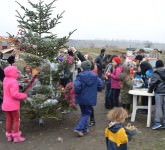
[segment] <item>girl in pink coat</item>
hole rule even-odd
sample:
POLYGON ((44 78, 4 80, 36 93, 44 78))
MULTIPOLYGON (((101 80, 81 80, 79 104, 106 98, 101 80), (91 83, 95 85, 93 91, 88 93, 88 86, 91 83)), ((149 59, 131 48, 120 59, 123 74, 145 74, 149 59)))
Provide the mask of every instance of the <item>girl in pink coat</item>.
POLYGON ((19 114, 20 106, 20 100, 26 99, 27 98, 27 94, 19 92, 19 85, 17 79, 19 77, 18 70, 16 66, 9 66, 4 69, 5 77, 3 81, 3 98, 2 109, 6 114, 6 134, 8 141, 20 142, 25 141, 25 137, 21 137, 21 131, 19 131, 20 121, 20 112, 19 114))
POLYGON ((115 107, 119 107, 119 100, 120 88, 120 84, 119 75, 121 74, 122 70, 121 61, 120 57, 114 57, 112 60, 113 69, 111 73, 109 73, 111 80, 111 89, 110 102, 110 106, 111 108, 115 107))

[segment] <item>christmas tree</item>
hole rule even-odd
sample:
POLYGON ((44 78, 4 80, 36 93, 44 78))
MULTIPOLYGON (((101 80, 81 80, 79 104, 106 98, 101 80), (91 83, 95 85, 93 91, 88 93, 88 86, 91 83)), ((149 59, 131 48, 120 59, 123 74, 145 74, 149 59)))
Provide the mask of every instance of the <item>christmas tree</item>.
POLYGON ((71 103, 70 100, 70 90, 73 89, 73 85, 71 83, 69 87, 65 92, 65 88, 59 85, 59 81, 64 75, 64 71, 74 65, 74 60, 69 56, 63 57, 63 61, 59 61, 58 54, 60 49, 65 48, 69 38, 74 31, 69 33, 69 35, 61 38, 57 38, 57 34, 53 34, 50 30, 56 27, 56 25, 60 23, 61 18, 63 17, 64 11, 56 16, 55 18, 51 18, 52 14, 54 8, 53 5, 56 0, 53 0, 50 4, 45 4, 44 1, 39 0, 38 4, 35 4, 28 0, 28 2, 32 8, 32 11, 26 8, 18 2, 18 4, 24 12, 24 15, 21 15, 19 11, 16 10, 19 26, 20 28, 15 43, 17 46, 23 53, 20 53, 20 58, 24 60, 29 68, 25 68, 22 72, 27 77, 32 80, 26 80, 27 84, 23 83, 21 88, 25 91, 27 86, 31 88, 28 91, 29 98, 23 103, 22 112, 26 118, 57 118, 60 114, 62 109, 69 109, 71 105, 70 104, 74 105, 73 98, 71 103), (30 72, 26 71, 30 68, 30 72))

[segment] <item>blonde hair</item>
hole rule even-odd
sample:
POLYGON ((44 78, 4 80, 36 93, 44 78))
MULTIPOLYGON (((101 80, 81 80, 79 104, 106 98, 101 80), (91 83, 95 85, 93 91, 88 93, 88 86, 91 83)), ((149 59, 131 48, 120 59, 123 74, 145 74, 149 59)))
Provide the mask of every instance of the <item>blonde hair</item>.
POLYGON ((116 107, 114 108, 108 112, 107 116, 108 120, 112 121, 113 122, 123 123, 128 116, 128 114, 126 110, 124 108, 120 107, 116 107))

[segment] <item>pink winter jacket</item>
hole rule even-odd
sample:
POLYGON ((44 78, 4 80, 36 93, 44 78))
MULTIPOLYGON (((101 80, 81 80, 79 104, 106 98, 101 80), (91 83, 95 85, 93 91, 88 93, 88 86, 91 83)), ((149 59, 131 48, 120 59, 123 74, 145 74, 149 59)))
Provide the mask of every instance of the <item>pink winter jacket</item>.
POLYGON ((19 90, 19 85, 17 80, 18 76, 19 76, 17 67, 15 66, 9 66, 4 69, 5 77, 3 81, 3 97, 2 110, 5 111, 12 111, 19 110, 20 108, 20 100, 23 99, 27 98, 27 94, 23 93, 20 93, 19 90))
POLYGON ((114 69, 113 70, 111 74, 110 73, 111 81, 111 88, 116 89, 120 89, 120 84, 119 75, 121 74, 122 70, 122 66, 118 66, 114 69))

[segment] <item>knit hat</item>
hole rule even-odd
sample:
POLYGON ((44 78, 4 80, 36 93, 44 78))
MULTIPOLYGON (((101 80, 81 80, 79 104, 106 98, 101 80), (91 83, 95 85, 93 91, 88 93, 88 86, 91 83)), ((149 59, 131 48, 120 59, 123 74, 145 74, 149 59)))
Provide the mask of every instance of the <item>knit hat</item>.
POLYGON ((163 67, 164 67, 164 64, 162 60, 157 60, 155 66, 156 68, 163 67))
POLYGON ((122 63, 121 62, 121 61, 120 57, 114 57, 112 60, 116 62, 118 64, 122 63))
POLYGON ((135 58, 135 60, 139 60, 142 61, 143 57, 141 55, 137 55, 135 58))
POLYGON ((84 70, 88 70, 91 69, 91 65, 90 61, 83 61, 81 64, 81 68, 84 70))

